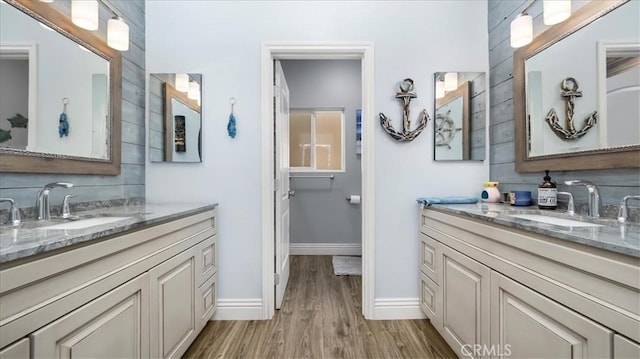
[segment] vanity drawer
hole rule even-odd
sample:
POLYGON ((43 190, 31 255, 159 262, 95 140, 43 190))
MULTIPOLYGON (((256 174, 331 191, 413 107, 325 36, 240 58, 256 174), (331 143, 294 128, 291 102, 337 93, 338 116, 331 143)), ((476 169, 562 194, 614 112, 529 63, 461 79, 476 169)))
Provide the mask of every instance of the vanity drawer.
POLYGON ((0 350, 0 359, 26 359, 30 358, 30 338, 23 338, 17 342, 6 347, 0 350))
POLYGON ((421 273, 420 302, 420 306, 422 310, 431 321, 436 328, 442 322, 439 319, 441 311, 441 299, 442 297, 439 293, 440 287, 423 273, 421 273))
POLYGON ((198 279, 198 285, 200 285, 212 276, 217 271, 216 240, 216 236, 213 236, 203 241, 196 246, 196 267, 198 279))
POLYGON ((437 247, 435 244, 435 240, 421 233, 420 235, 420 270, 426 275, 433 281, 437 284, 439 283, 437 273, 438 263, 437 247))
POLYGON ((203 328, 207 322, 213 315, 217 307, 216 296, 217 275, 212 275, 203 285, 199 287, 198 293, 196 296, 196 318, 199 322, 199 328, 203 328))

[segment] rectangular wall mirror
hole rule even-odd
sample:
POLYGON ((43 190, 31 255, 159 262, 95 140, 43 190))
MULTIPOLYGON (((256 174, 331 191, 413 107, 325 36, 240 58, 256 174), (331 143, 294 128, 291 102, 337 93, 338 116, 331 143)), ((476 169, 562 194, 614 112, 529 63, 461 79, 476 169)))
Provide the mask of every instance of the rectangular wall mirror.
POLYGON ((149 155, 151 162, 201 162, 201 94, 202 74, 193 74, 156 73, 150 75, 149 88, 150 95, 149 102, 149 155))
POLYGON ((486 149, 486 74, 482 72, 437 72, 434 76, 435 89, 434 110, 434 160, 439 161, 465 160, 478 161, 484 160, 486 149))
POLYGON ((640 165, 640 43, 639 1, 593 1, 576 10, 568 20, 552 27, 540 35, 530 44, 514 52, 514 106, 517 138, 516 169, 521 172, 548 170, 576 170, 624 167, 636 167, 640 165))
POLYGON ((0 3, 0 97, 0 171, 5 172, 71 173, 94 174, 118 174, 120 170, 120 138, 121 78, 121 54, 107 46, 106 42, 93 34, 72 24, 62 8, 63 3, 49 4, 35 1, 7 0, 0 3))

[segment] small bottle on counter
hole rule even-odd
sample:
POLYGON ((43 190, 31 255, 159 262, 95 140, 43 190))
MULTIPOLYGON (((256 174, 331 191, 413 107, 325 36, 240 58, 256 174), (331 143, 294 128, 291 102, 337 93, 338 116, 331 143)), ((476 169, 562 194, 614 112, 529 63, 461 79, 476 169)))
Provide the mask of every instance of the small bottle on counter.
POLYGON ((549 175, 549 170, 545 170, 546 174, 543 181, 538 187, 538 206, 540 209, 555 210, 557 207, 557 188, 556 183, 551 181, 551 177, 549 175))

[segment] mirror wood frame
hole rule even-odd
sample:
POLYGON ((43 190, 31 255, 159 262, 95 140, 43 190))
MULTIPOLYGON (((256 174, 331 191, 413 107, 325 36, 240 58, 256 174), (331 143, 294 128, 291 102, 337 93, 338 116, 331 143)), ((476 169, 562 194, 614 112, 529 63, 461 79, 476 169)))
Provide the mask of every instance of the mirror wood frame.
MULTIPOLYGON (((173 159, 174 142, 173 138, 174 132, 174 121, 172 107, 172 100, 176 100, 198 113, 201 114, 201 108, 197 103, 197 101, 189 99, 185 94, 177 90, 171 85, 165 82, 163 86, 164 106, 163 110, 164 114, 164 162, 171 162, 173 159)), ((202 126, 202 117, 200 120, 200 126, 202 126)))
POLYGON ((603 0, 601 1, 592 1, 574 12, 568 20, 553 26, 535 38, 532 43, 515 51, 513 56, 514 66, 513 78, 515 129, 516 172, 537 172, 545 170, 561 171, 568 170, 584 170, 618 168, 633 168, 640 167, 640 146, 634 146, 540 156, 529 158, 527 152, 529 141, 527 130, 526 97, 526 75, 525 64, 526 60, 565 38, 629 1, 630 0, 603 0))
POLYGON ((74 174, 119 175, 121 162, 121 113, 122 97, 121 92, 122 72, 122 56, 120 52, 109 47, 106 42, 89 31, 78 27, 67 17, 46 3, 30 0, 3 0, 8 4, 50 27, 69 39, 78 43, 109 62, 109 92, 110 110, 109 159, 105 160, 92 158, 49 154, 34 152, 26 152, 22 153, 0 149, 0 172, 41 173, 74 174))

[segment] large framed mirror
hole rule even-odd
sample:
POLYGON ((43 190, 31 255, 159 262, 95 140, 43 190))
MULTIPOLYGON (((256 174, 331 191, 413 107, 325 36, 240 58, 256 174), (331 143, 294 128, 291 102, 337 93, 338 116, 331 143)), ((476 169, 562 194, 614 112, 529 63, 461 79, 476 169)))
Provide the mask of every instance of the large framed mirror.
POLYGON ((150 75, 149 82, 149 157, 151 162, 202 162, 201 121, 201 96, 202 74, 155 73, 150 75))
POLYGON ((121 147, 121 54, 108 46, 105 41, 89 31, 76 27, 62 10, 70 5, 68 1, 50 3, 28 0, 5 0, 0 3, 0 127, 0 172, 54 173, 116 175, 120 173, 121 147))
POLYGON ((486 72, 435 72, 434 77, 435 90, 434 107, 434 161, 481 161, 485 159, 486 146, 486 72))
POLYGON ((517 50, 514 54, 514 103, 516 134, 516 171, 521 172, 535 172, 545 170, 578 170, 635 167, 640 167, 640 23, 637 16, 640 12, 640 1, 603 1, 590 1, 574 12, 568 20, 552 27, 537 37, 531 44, 517 50))

